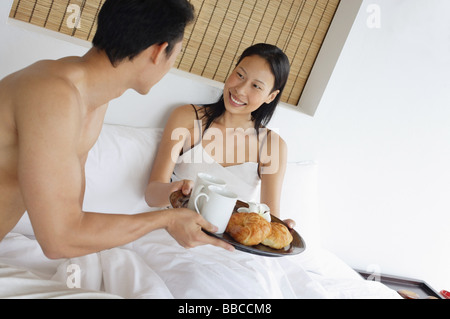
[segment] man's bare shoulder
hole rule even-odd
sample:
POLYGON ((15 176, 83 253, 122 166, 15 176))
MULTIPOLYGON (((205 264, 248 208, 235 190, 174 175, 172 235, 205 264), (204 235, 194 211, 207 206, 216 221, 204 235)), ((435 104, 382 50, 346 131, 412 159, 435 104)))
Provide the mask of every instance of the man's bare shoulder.
POLYGON ((51 90, 55 93, 59 92, 59 90, 64 90, 63 93, 67 93, 71 91, 73 93, 77 92, 73 79, 72 73, 74 68, 70 68, 67 64, 60 61, 43 60, 35 63, 26 68, 20 70, 6 78, 7 83, 9 82, 15 86, 14 91, 18 96, 24 96, 24 93, 42 96, 42 93, 47 93, 47 91, 51 90), (26 89, 26 93, 22 91, 26 89), (39 91, 44 89, 44 92, 39 91))
POLYGON ((7 95, 14 113, 21 113, 25 112, 31 114, 39 113, 43 115, 49 112, 56 112, 55 115, 61 112, 80 112, 81 101, 80 92, 69 74, 69 69, 59 61, 44 60, 38 62, 7 77, 0 82, 0 91, 7 90, 7 95))
POLYGON ((23 69, 11 74, 0 80, 0 130, 4 138, 3 140, 12 141, 15 133, 30 129, 47 126, 53 127, 57 122, 69 129, 68 123, 73 123, 73 128, 79 131, 83 110, 80 94, 77 88, 67 75, 67 69, 59 61, 38 61, 37 62, 23 69))

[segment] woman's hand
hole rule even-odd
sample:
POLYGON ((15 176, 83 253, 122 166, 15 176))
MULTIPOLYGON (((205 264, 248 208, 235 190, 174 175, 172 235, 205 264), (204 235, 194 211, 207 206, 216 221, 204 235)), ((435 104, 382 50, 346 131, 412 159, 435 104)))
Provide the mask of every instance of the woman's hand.
POLYGON ((174 182, 172 183, 177 185, 178 188, 173 191, 181 190, 183 194, 183 195, 187 196, 191 194, 192 189, 194 185, 194 182, 191 180, 180 180, 182 181, 174 182))
POLYGON ((296 225, 295 221, 291 219, 287 219, 282 221, 287 225, 289 229, 293 229, 296 225))
POLYGON ((145 197, 147 204, 151 207, 165 207, 170 205, 169 197, 173 192, 181 190, 184 196, 188 196, 191 192, 193 187, 193 181, 187 180, 178 181, 169 183, 157 182, 150 182, 147 187, 145 197))

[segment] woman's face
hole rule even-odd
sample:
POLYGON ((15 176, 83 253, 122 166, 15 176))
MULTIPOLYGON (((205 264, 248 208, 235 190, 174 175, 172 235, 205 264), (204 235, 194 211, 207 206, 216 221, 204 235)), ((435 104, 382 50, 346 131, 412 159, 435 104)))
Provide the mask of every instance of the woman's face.
POLYGON ((259 108, 262 104, 272 102, 280 91, 271 92, 274 85, 274 76, 269 65, 266 60, 256 55, 252 55, 244 58, 234 70, 225 83, 224 88, 224 102, 226 110, 234 114, 249 114, 259 108))

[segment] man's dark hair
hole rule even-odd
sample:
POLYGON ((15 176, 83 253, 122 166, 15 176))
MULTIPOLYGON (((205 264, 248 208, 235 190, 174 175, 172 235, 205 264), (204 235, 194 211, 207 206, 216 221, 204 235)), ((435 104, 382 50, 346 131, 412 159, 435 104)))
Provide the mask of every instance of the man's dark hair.
POLYGON ((194 9, 188 0, 106 0, 100 11, 98 16, 97 31, 92 42, 94 47, 105 51, 113 65, 114 65, 126 58, 131 60, 143 51, 154 44, 160 44, 166 42, 170 45, 166 48, 166 53, 169 57, 175 45, 183 38, 185 28, 194 18, 194 9))

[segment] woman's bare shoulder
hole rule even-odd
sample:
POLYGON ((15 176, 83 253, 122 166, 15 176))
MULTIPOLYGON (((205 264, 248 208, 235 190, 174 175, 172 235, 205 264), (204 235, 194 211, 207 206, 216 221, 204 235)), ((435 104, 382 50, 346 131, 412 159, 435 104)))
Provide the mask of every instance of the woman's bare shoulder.
POLYGON ((197 115, 199 111, 199 107, 191 104, 187 104, 178 107, 173 110, 170 116, 169 121, 171 124, 175 124, 179 126, 180 127, 184 127, 189 129, 194 127, 198 115, 197 115))
POLYGON ((263 148, 265 145, 265 147, 269 146, 269 148, 272 143, 277 143, 282 145, 282 147, 287 148, 287 145, 284 139, 276 132, 267 128, 262 128, 260 131, 260 140, 262 144, 263 148))
POLYGON ((276 132, 272 130, 266 129, 264 133, 266 133, 262 137, 260 147, 261 152, 260 154, 262 163, 266 163, 270 162, 270 158, 276 154, 278 158, 286 158, 288 150, 287 144, 283 138, 276 132))

